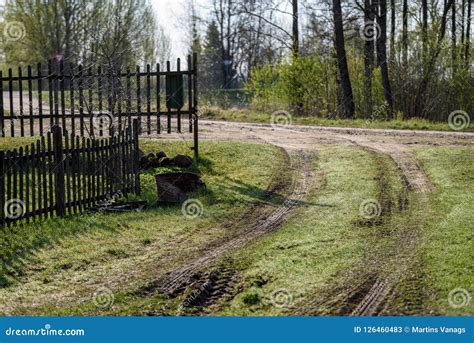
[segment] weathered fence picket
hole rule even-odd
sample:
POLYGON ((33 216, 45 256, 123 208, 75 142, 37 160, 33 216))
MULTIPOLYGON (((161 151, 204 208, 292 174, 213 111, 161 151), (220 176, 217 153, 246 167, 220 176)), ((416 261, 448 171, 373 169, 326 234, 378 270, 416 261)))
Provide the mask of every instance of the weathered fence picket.
POLYGON ((66 132, 58 125, 52 126, 52 131, 41 137, 36 143, 10 151, 0 151, 0 220, 2 225, 56 215, 61 216, 80 212, 115 194, 126 195, 130 193, 140 193, 138 141, 139 127, 138 120, 134 119, 132 128, 128 127, 111 137, 80 137, 66 132))

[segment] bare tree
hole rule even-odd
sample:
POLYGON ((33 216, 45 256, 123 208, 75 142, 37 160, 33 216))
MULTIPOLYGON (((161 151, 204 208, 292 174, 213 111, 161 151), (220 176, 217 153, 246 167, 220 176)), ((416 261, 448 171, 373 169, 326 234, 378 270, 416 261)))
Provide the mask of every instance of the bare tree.
POLYGON ((293 43, 292 50, 294 58, 298 57, 299 53, 299 23, 298 4, 298 0, 292 0, 292 10, 293 8, 292 17, 292 34, 293 32, 292 39, 293 43))
POLYGON ((427 54, 427 48, 428 41, 427 43, 428 37, 428 1, 426 0, 422 0, 422 50, 423 60, 425 61, 427 54))
POLYGON ((352 89, 347 62, 344 33, 343 21, 341 5, 341 0, 333 0, 333 16, 334 22, 335 44, 339 72, 341 91, 342 89, 342 105, 344 112, 344 116, 347 118, 353 118, 354 116, 355 108, 352 89))
MULTIPOLYGON (((366 103, 366 107, 367 115, 371 116, 373 111, 372 86, 372 82, 374 63, 374 41, 370 39, 366 39, 364 46, 364 95, 366 103)), ((375 17, 375 13, 372 2, 371 0, 364 0, 364 27, 368 27, 368 26, 373 24, 375 17)))
POLYGON ((440 53, 442 49, 442 44, 446 34, 447 20, 448 14, 454 3, 454 0, 447 0, 444 6, 440 24, 439 31, 437 35, 436 45, 428 60, 426 65, 426 69, 423 71, 423 75, 415 97, 412 112, 413 115, 425 116, 425 97, 427 88, 430 81, 440 53))
POLYGON ((403 6, 402 13, 403 19, 402 40, 403 60, 403 64, 406 66, 408 63, 408 0, 403 0, 403 6))
POLYGON ((457 65, 457 34, 456 30, 457 26, 456 19, 456 1, 454 0, 451 9, 452 9, 451 22, 451 34, 452 46, 451 50, 452 54, 452 63, 453 75, 455 74, 457 65))
POLYGON ((467 10, 467 14, 466 35, 466 40, 464 56, 467 65, 469 65, 470 58, 470 54, 471 34, 472 12, 472 0, 468 0, 467 10))
POLYGON ((387 115, 389 119, 393 119, 393 101, 390 81, 389 76, 388 66, 387 51, 387 0, 376 0, 378 7, 377 21, 379 25, 380 29, 380 33, 376 45, 377 55, 379 66, 380 64, 383 90, 386 103, 387 103, 387 115))

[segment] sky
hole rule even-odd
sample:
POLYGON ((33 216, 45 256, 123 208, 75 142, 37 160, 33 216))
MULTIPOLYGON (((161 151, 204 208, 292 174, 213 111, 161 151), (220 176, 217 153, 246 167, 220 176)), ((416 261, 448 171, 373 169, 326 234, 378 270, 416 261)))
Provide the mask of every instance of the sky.
MULTIPOLYGON (((187 29, 185 19, 187 15, 186 12, 188 0, 150 0, 153 6, 157 16, 158 22, 165 32, 168 37, 170 38, 172 47, 172 58, 183 57, 187 54, 187 42, 186 37, 187 29)), ((211 1, 209 0, 193 0, 195 1, 198 14, 203 15, 208 11, 211 1)))

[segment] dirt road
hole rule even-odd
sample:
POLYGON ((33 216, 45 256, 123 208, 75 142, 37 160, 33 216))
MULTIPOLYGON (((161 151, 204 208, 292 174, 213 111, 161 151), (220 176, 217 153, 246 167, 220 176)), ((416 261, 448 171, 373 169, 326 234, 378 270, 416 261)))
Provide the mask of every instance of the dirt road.
MULTIPOLYGON (((311 154, 317 145, 326 144, 344 144, 357 146, 391 158, 396 164, 407 191, 419 194, 419 201, 425 201, 427 193, 435 189, 428 177, 407 148, 415 145, 424 146, 474 146, 474 134, 468 133, 421 131, 378 130, 347 128, 296 126, 274 127, 270 125, 208 121, 201 121, 201 138, 212 140, 235 140, 278 145, 290 153, 297 151, 304 154, 311 154)), ((397 285, 397 278, 412 266, 410 259, 401 259, 397 269, 399 273, 392 273, 391 277, 381 275, 359 275, 360 278, 370 280, 350 290, 352 304, 345 309, 334 309, 334 313, 349 315, 376 315, 382 310, 382 306, 388 296, 397 285)), ((205 256, 177 270, 166 280, 162 280, 167 292, 172 292, 178 288, 183 289, 193 285, 190 279, 204 265, 229 250, 225 246, 209 252, 209 256, 205 256)), ((416 251, 417 239, 417 233, 416 229, 401 236, 397 254, 404 257, 408 251, 416 251)), ((246 236, 245 241, 239 240, 238 247, 259 236, 259 230, 255 228, 255 237, 246 236)), ((280 220, 290 213, 291 208, 287 208, 281 214, 280 220)), ((304 308, 298 314, 308 314, 304 308)), ((265 227, 264 231, 268 232, 270 227, 265 227)))

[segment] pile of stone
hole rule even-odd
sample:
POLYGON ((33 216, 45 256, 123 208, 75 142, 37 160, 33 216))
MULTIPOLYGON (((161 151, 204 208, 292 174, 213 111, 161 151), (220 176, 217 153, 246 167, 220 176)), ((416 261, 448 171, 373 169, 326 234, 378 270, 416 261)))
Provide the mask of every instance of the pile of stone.
POLYGON ((152 153, 144 154, 140 157, 140 169, 146 169, 159 167, 174 166, 184 168, 190 167, 193 162, 192 158, 188 156, 179 154, 170 159, 166 154, 166 153, 162 151, 158 151, 156 154, 152 153))
POLYGON ((198 174, 186 172, 175 172, 171 173, 167 173, 159 174, 155 176, 157 187, 159 201, 168 202, 181 202, 187 199, 190 194, 201 188, 205 188, 205 183, 203 182, 198 174))

